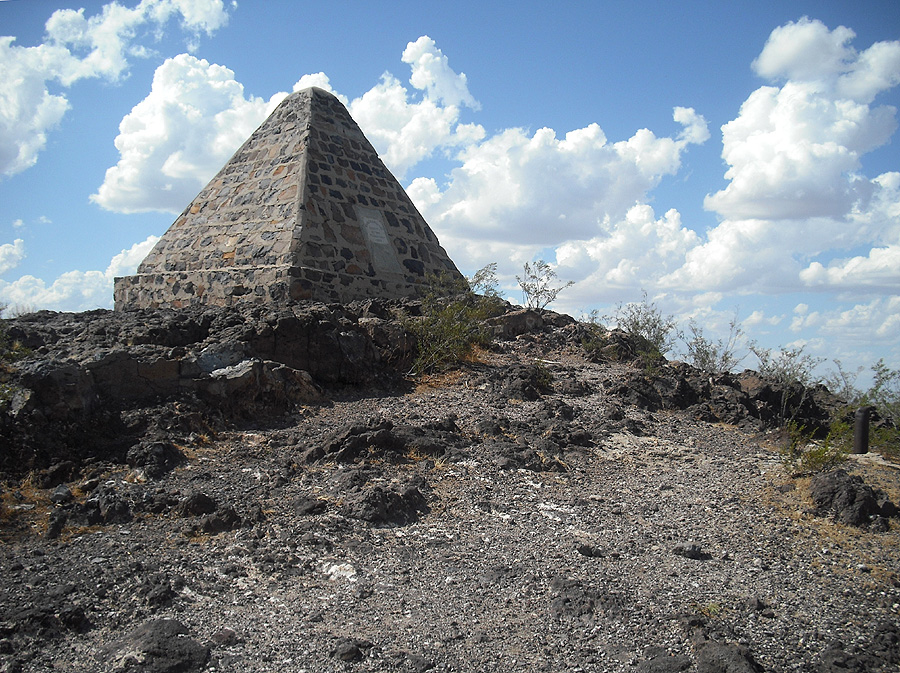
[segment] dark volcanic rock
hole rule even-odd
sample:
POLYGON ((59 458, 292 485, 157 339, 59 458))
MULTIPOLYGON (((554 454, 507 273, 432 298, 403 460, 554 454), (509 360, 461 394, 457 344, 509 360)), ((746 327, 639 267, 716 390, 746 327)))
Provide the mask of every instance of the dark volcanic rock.
POLYGON ((643 654, 647 658, 638 665, 636 670, 640 673, 679 673, 688 669, 694 664, 690 657, 683 655, 671 655, 662 648, 651 647, 643 654))
POLYGON ((508 312, 502 315, 491 318, 486 321, 488 325, 492 327, 495 337, 506 339, 512 339, 520 335, 544 329, 545 321, 541 312, 533 309, 522 309, 508 312))
POLYGON ((93 492, 89 498, 83 502, 74 504, 68 512, 68 522, 73 524, 90 526, 103 524, 126 523, 132 520, 131 504, 128 499, 124 497, 112 485, 104 485, 93 492))
POLYGON ((878 517, 887 517, 896 514, 896 507, 882 495, 870 487, 858 476, 849 474, 843 470, 836 470, 831 472, 819 473, 812 478, 810 485, 810 495, 814 504, 814 513, 819 516, 832 516, 838 522, 859 527, 867 526, 878 517))
POLYGON ((187 673, 203 670, 210 656, 210 650, 189 636, 188 628, 174 619, 160 619, 146 622, 130 632, 107 649, 105 660, 110 672, 129 671, 140 671, 144 673, 187 673))
MULTIPOLYGON (((11 382, 12 402, 0 406, 0 440, 16 450, 0 455, 0 469, 14 475, 45 467, 65 456, 75 465, 88 456, 120 461, 125 450, 136 442, 122 421, 130 411, 167 400, 180 400, 182 413, 190 406, 212 417, 257 419, 282 415, 300 405, 322 402, 321 385, 369 384, 376 381, 390 382, 397 378, 398 355, 391 339, 406 335, 399 322, 375 331, 348 307, 308 303, 285 307, 199 308, 127 312, 95 311, 83 314, 39 312, 8 321, 10 336, 34 351, 17 365, 11 382)), ((372 307, 356 307, 371 316, 372 307)))
POLYGON ((141 469, 148 478, 158 478, 185 460, 184 454, 172 443, 168 441, 150 441, 142 442, 128 450, 126 459, 129 466, 141 469))
POLYGON ((307 450, 303 456, 304 461, 310 462, 326 458, 340 462, 353 462, 365 458, 371 458, 389 455, 396 459, 405 456, 415 459, 425 456, 439 457, 467 443, 451 416, 438 421, 427 422, 419 426, 403 425, 396 426, 393 422, 374 417, 363 423, 350 423, 339 428, 327 436, 320 445, 307 450))
POLYGON ((862 673, 870 671, 890 670, 900 664, 900 625, 894 623, 880 622, 871 626, 871 635, 861 639, 861 643, 848 646, 838 641, 832 643, 820 653, 816 660, 814 670, 818 673, 862 673))
POLYGON ((573 619, 590 624, 594 621, 595 612, 602 608, 611 608, 612 602, 608 596, 603 596, 599 590, 580 581, 572 578, 559 577, 552 580, 550 584, 552 595, 550 606, 550 611, 552 616, 559 619, 573 619))
POLYGON ((367 484, 360 488, 356 488, 344 495, 341 511, 345 516, 366 521, 371 523, 406 522, 414 520, 420 512, 427 511, 427 500, 420 489, 428 490, 422 479, 415 479, 405 487, 393 488, 377 484, 367 484))
MULTIPOLYGON (((794 516, 806 493, 785 489, 769 440, 755 431, 779 422, 773 404, 781 398, 778 388, 742 375, 710 376, 681 363, 588 360, 579 339, 591 330, 541 313, 542 326, 495 344, 449 374, 394 388, 389 374, 412 350, 389 302, 362 306, 312 306, 188 312, 188 317, 96 315, 53 318, 32 331, 45 337, 34 351, 73 377, 48 377, 46 414, 31 403, 40 387, 0 410, 0 461, 17 469, 47 468, 0 480, 0 671, 89 670, 210 670, 266 673, 271 670, 610 671, 755 671, 754 660, 772 671, 888 671, 898 667, 896 531, 837 535, 833 526, 794 516), (142 397, 141 391, 163 390, 174 369, 177 362, 179 392, 142 397), (152 617, 175 616, 192 630, 166 621, 131 631, 152 617), (326 401, 301 402, 310 379, 326 401), (687 560, 672 553, 678 542, 688 559, 715 550, 715 561, 687 560), (337 387, 358 376, 356 388, 337 387), (323 360, 303 365, 310 352, 323 360)), ((896 472, 866 459, 853 468, 897 497, 896 472)), ((610 359, 636 342, 621 334, 604 340, 610 359)), ((827 406, 812 389, 804 394, 823 410, 827 406)), ((891 509, 873 490, 882 519, 891 509)))
POLYGON ((692 542, 683 542, 675 545, 672 550, 674 554, 680 556, 693 560, 707 560, 711 558, 709 554, 703 551, 700 545, 692 542))
POLYGON ((177 511, 180 516, 197 516, 205 514, 210 514, 216 511, 217 506, 215 501, 206 494, 200 492, 196 492, 190 494, 179 503, 177 511))
POLYGON ((373 647, 372 643, 366 640, 351 638, 343 638, 336 643, 331 653, 333 657, 345 662, 352 662, 359 661, 365 657, 364 652, 373 647))
POLYGON ((712 640, 698 645, 697 664, 697 673, 762 673, 763 669, 757 663, 747 648, 733 643, 722 643, 712 640))

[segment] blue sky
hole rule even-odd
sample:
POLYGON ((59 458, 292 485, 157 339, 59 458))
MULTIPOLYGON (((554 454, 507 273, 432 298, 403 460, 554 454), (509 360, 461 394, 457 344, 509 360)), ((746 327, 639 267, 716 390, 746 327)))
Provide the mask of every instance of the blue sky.
POLYGON ((22 307, 79 310, 111 306, 112 276, 131 273, 157 237, 284 95, 313 83, 339 95, 419 207, 460 269, 468 273, 495 261, 510 298, 519 299, 514 278, 528 259, 544 258, 575 285, 562 294, 554 308, 576 315, 648 296, 683 323, 694 318, 711 336, 720 335, 737 309, 746 333, 765 347, 803 346, 808 353, 855 368, 882 358, 893 368, 900 366, 900 161, 896 138, 900 88, 900 7, 895 0, 853 2, 519 2, 343 2, 180 0, 123 0, 119 3, 0 0, 0 65, 0 302, 22 307))

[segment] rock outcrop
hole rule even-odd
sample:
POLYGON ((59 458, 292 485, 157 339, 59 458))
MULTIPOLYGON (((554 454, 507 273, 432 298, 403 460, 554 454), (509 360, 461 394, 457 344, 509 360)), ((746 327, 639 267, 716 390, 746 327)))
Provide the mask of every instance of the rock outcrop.
MULTIPOLYGON (((193 307, 181 310, 96 311, 80 314, 38 312, 8 322, 9 336, 31 351, 31 355, 17 364, 12 396, 0 415, 0 434, 9 448, 0 459, 0 470, 17 474, 50 467, 63 460, 79 462, 94 459, 129 460, 155 442, 160 429, 180 425, 187 434, 212 426, 278 418, 305 405, 327 403, 324 390, 350 386, 388 389, 404 385, 402 379, 415 354, 416 344, 406 322, 421 310, 418 301, 366 301, 342 305, 308 302, 280 308, 249 305, 234 307, 193 307)), ((757 430, 782 422, 781 409, 789 404, 796 419, 810 429, 825 428, 838 402, 823 389, 782 389, 751 371, 711 377, 686 364, 660 360, 650 372, 634 368, 604 382, 604 388, 624 405, 649 410, 685 410, 699 418, 757 430)), ((639 338, 614 330, 602 333, 602 343, 588 342, 586 328, 567 316, 508 308, 505 313, 489 320, 499 350, 514 341, 536 351, 562 348, 600 362, 632 362, 645 346, 639 338)), ((577 396, 590 391, 573 377, 551 381, 539 363, 486 372, 481 383, 500 400, 533 400, 556 390, 577 396)), ((512 464, 533 463, 535 459, 508 454, 512 464)))

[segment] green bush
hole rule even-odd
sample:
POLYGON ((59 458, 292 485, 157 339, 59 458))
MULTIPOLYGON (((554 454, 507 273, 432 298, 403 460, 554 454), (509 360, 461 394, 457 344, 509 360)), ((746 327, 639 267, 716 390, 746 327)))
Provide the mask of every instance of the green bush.
POLYGON ((804 347, 782 349, 776 352, 751 343, 750 350, 759 360, 759 373, 762 377, 771 381, 783 389, 779 412, 780 417, 787 421, 793 420, 803 404, 810 388, 814 385, 821 382, 821 378, 815 374, 815 369, 823 362, 823 358, 817 358, 803 352, 804 347), (800 393, 799 400, 795 394, 798 389, 800 393))
POLYGON ((581 341, 581 345, 588 357, 595 361, 601 361, 602 357, 603 349, 608 343, 607 336, 608 332, 602 325, 592 323, 586 324, 581 341))
POLYGON ((545 392, 551 391, 553 387, 553 374, 549 368, 542 362, 536 361, 532 366, 532 381, 534 384, 540 391, 545 392))
POLYGON ((900 370, 891 370, 881 358, 872 368, 874 376, 873 385, 861 398, 861 403, 874 406, 878 415, 882 420, 881 424, 872 429, 870 436, 870 446, 892 460, 900 460, 900 394, 900 370))
POLYGON ((845 371, 840 360, 834 360, 837 370, 830 373, 826 380, 829 389, 848 404, 847 417, 853 409, 865 406, 875 407, 878 423, 870 427, 869 444, 870 448, 893 460, 900 460, 900 396, 900 370, 892 370, 881 359, 871 367, 873 374, 873 383, 867 391, 861 391, 856 385, 859 375, 864 371, 860 368, 855 371, 845 371))
POLYGON ((406 327, 416 337, 417 356, 408 374, 414 376, 440 371, 458 363, 471 353, 475 346, 487 347, 490 343, 490 333, 484 321, 500 312, 502 303, 496 291, 495 264, 490 264, 477 272, 473 278, 466 280, 445 274, 429 278, 429 287, 422 300, 422 316, 408 320, 406 327), (476 294, 476 289, 481 290, 485 294, 476 294))
POLYGON ((808 474, 832 470, 846 461, 852 447, 853 429, 849 423, 842 421, 833 421, 825 440, 815 441, 805 427, 790 420, 785 427, 788 434, 785 444, 780 451, 784 468, 791 474, 808 474))

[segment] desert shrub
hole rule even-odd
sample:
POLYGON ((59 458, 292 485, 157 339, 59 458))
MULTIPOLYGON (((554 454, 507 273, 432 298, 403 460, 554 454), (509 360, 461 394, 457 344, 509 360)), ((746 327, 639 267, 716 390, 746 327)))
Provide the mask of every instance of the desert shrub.
POLYGON ((3 310, 0 310, 0 314, 4 314, 9 317, 15 318, 34 313, 36 310, 35 306, 31 304, 21 303, 17 303, 10 306, 5 306, 3 310))
POLYGON ((646 291, 642 291, 642 301, 617 306, 616 314, 613 319, 620 329, 629 334, 641 337, 647 342, 648 348, 639 354, 646 367, 651 366, 673 348, 677 332, 675 320, 672 316, 663 314, 655 302, 649 301, 646 291))
POLYGON ((782 394, 779 412, 780 417, 787 421, 793 420, 805 401, 809 388, 822 380, 815 373, 815 369, 823 362, 822 358, 814 357, 804 352, 804 347, 782 349, 778 352, 760 347, 752 342, 749 349, 759 360, 759 374, 782 389, 782 394))
POLYGON ((692 319, 689 323, 690 338, 684 338, 687 349, 687 361, 695 367, 708 374, 714 375, 733 371, 744 358, 737 356, 737 348, 743 336, 743 331, 738 321, 738 316, 736 312, 729 325, 729 333, 725 340, 719 339, 713 341, 705 336, 701 327, 692 319))
POLYGON ((833 360, 837 370, 831 370, 824 382, 831 392, 845 402, 847 406, 842 412, 843 417, 851 418, 855 410, 861 407, 870 406, 874 408, 877 421, 874 425, 870 426, 869 447, 885 456, 894 460, 900 460, 900 429, 897 424, 900 420, 900 370, 893 370, 881 359, 871 367, 873 375, 873 382, 870 388, 864 391, 858 388, 857 381, 863 370, 861 366, 854 371, 845 370, 840 360, 833 360))
POLYGON ((784 445, 780 450, 783 468, 791 474, 807 474, 832 470, 846 461, 852 447, 853 430, 850 424, 844 421, 836 420, 831 424, 828 434, 823 440, 816 441, 803 425, 790 421, 786 424, 787 438, 784 445))
POLYGON ((865 403, 873 405, 883 417, 890 418, 900 422, 900 370, 892 370, 881 359, 871 368, 874 374, 872 387, 863 395, 865 403))
POLYGON ((417 356, 408 374, 415 376, 442 370, 459 362, 469 355, 475 346, 487 346, 490 342, 490 334, 484 321, 498 312, 502 303, 496 292, 495 263, 478 271, 472 279, 466 280, 446 274, 429 278, 429 287, 422 300, 422 317, 409 319, 406 327, 417 339, 417 356), (480 289, 487 294, 477 295, 474 288, 480 289))
POLYGON ((859 367, 855 372, 845 370, 840 360, 835 359, 836 370, 832 370, 825 376, 824 385, 837 397, 849 405, 859 406, 862 393, 858 389, 856 385, 859 375, 863 372, 863 367, 859 367))
POLYGON ((588 357, 593 360, 600 361, 602 356, 603 348, 607 345, 608 341, 606 337, 608 333, 602 325, 589 323, 584 326, 584 330, 581 339, 581 345, 588 357))
POLYGON ((772 350, 762 348, 753 342, 749 348, 759 360, 759 374, 765 378, 784 385, 791 385, 797 383, 807 386, 814 384, 818 379, 813 372, 823 360, 804 353, 804 347, 783 349, 776 352, 772 350))
POLYGON ((557 274, 544 260, 538 260, 532 264, 525 262, 522 276, 515 276, 522 291, 526 308, 542 310, 554 301, 560 292, 574 284, 571 280, 558 287, 556 283, 557 274))
POLYGON ((553 375, 550 369, 542 362, 536 361, 532 366, 532 381, 539 390, 544 392, 551 391, 553 387, 553 375))
POLYGON ((894 370, 890 368, 881 359, 871 368, 874 374, 872 387, 861 396, 861 403, 874 406, 882 422, 870 431, 870 446, 892 460, 900 460, 900 429, 898 425, 900 421, 900 370, 894 370))
POLYGON ((471 277, 467 278, 468 288, 473 293, 486 297, 499 298, 499 282, 496 276, 497 266, 497 262, 492 262, 475 272, 471 277))

